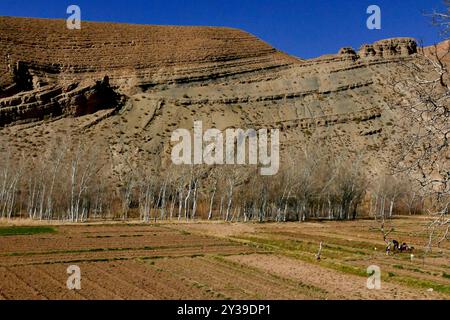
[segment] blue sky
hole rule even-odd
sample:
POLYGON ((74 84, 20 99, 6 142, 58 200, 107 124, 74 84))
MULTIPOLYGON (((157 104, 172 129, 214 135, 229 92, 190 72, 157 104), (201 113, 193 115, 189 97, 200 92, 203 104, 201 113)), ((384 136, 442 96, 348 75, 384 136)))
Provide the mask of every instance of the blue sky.
POLYGON ((361 44, 374 42, 380 39, 401 36, 409 36, 421 40, 426 46, 442 40, 437 31, 430 23, 429 19, 423 16, 423 12, 430 12, 434 9, 443 9, 443 0, 277 0, 127 0, 123 1, 115 0, 39 0, 0 0, 0 15, 51 18, 67 18, 66 9, 71 3, 81 6, 82 19, 93 21, 104 21, 146 24, 177 25, 200 25, 233 27, 243 29, 255 35, 279 49, 293 55, 305 58, 309 58, 328 53, 334 53, 344 46, 359 48, 361 44), (369 16, 366 12, 367 7, 373 4, 380 6, 382 14, 382 30, 367 30, 366 21, 369 16))

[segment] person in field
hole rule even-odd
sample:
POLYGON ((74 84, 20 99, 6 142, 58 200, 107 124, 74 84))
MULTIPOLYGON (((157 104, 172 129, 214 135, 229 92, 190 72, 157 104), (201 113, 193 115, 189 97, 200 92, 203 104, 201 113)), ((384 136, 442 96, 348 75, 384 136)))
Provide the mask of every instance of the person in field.
POLYGON ((393 253, 398 252, 402 253, 405 252, 410 252, 414 250, 414 247, 407 245, 404 241, 400 246, 400 244, 397 240, 393 239, 394 240, 388 241, 386 248, 386 255, 389 255, 392 251, 393 253))

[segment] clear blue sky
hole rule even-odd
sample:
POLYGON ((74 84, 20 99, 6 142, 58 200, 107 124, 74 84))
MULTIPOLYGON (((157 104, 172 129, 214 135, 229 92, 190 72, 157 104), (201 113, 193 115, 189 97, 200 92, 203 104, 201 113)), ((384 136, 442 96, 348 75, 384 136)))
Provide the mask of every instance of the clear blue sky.
POLYGON ((336 53, 341 46, 352 46, 358 49, 362 43, 370 43, 383 38, 402 36, 411 36, 423 41, 426 46, 441 40, 436 29, 430 25, 430 20, 422 15, 424 11, 429 12, 435 9, 444 9, 442 0, 289 0, 82 0, 0 0, 0 15, 51 18, 67 18, 66 9, 68 5, 75 4, 81 7, 82 19, 93 21, 104 21, 146 24, 227 26, 243 29, 259 37, 277 48, 290 54, 305 58, 313 57, 327 53, 336 53), (371 3, 380 6, 382 11, 382 30, 367 30, 366 25, 367 16, 366 9, 371 3))

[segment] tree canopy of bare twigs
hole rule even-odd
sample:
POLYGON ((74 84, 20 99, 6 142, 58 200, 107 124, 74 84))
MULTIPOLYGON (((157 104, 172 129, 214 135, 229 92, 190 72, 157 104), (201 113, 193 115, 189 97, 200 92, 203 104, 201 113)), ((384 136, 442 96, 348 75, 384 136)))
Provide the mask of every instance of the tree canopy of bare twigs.
MULTIPOLYGON (((404 116, 404 120, 401 125, 405 128, 406 136, 399 144, 400 156, 393 161, 395 172, 410 175, 420 186, 420 191, 428 202, 428 213, 435 218, 429 225, 430 235, 427 246, 430 250, 433 245, 438 245, 448 238, 450 220, 448 212, 450 197, 450 102, 450 80, 449 71, 450 49, 448 40, 439 46, 423 49, 414 60, 404 65, 406 72, 402 77, 396 76, 392 81, 394 96, 393 108, 400 108, 404 116)), ((450 21, 449 17, 450 7, 450 1, 445 1, 447 12, 434 12, 430 15, 434 24, 439 27, 443 36, 448 37, 450 21)))

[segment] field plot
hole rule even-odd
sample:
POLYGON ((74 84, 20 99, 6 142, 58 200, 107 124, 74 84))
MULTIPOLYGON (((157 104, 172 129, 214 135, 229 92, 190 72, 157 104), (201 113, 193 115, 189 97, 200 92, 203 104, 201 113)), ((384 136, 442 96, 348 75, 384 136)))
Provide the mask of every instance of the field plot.
POLYGON ((20 227, 0 226, 0 299, 450 299, 450 264, 448 243, 421 260, 421 248, 426 236, 421 233, 419 218, 395 220, 396 227, 395 237, 416 246, 415 258, 401 254, 386 256, 383 249, 383 242, 370 221, 277 224, 175 223, 145 225, 141 224, 112 224, 66 225, 20 227), (367 277, 366 270, 369 265, 379 265, 382 273, 382 289, 369 291, 366 286, 367 277), (68 278, 67 269, 70 265, 78 265, 81 271, 81 290, 69 290, 65 284, 68 278), (324 243, 321 259, 315 260, 319 242, 324 243))

